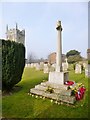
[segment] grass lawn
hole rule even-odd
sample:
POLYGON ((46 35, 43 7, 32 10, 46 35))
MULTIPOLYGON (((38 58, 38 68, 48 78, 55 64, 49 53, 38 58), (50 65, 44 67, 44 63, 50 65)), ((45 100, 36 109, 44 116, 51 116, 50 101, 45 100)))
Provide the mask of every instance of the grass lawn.
POLYGON ((52 104, 49 99, 44 99, 32 97, 28 95, 29 90, 35 86, 37 84, 38 84, 44 80, 48 80, 48 74, 45 74, 41 71, 35 71, 35 69, 25 68, 24 71, 23 76, 21 82, 18 83, 16 89, 13 90, 11 95, 9 95, 3 96, 2 101, 2 116, 6 118, 87 118, 88 116, 88 78, 86 78, 84 77, 84 73, 80 74, 75 74, 74 71, 70 72, 69 75, 69 79, 77 82, 82 83, 85 85, 86 89, 85 95, 83 99, 83 100, 78 101, 74 106, 68 106, 64 104, 60 105, 55 104, 54 101, 52 104))

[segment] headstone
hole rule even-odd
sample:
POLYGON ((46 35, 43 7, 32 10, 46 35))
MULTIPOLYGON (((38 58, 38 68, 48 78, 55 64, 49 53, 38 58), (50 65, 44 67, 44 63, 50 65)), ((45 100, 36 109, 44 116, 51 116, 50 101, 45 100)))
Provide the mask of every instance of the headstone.
POLYGON ((25 64, 25 67, 28 67, 28 64, 25 64))
POLYGON ((50 68, 50 72, 56 71, 55 70, 55 66, 54 68, 51 64, 50 68))
POLYGON ((51 65, 52 67, 56 68, 56 63, 55 63, 51 65))
POLYGON ((49 65, 48 64, 44 64, 44 73, 49 73, 50 69, 49 65))
POLYGON ((86 69, 85 70, 85 75, 86 77, 90 77, 90 65, 88 64, 86 69))
POLYGON ((40 70, 40 64, 38 63, 36 63, 36 70, 40 70))
POLYGON ((63 71, 67 71, 68 67, 68 63, 62 63, 62 67, 63 71))
POLYGON ((40 70, 43 70, 44 68, 44 62, 40 62, 40 70))
POLYGON ((75 69, 75 73, 81 73, 82 72, 81 69, 81 65, 80 64, 76 64, 75 69))
POLYGON ((27 67, 31 67, 31 64, 27 64, 27 67))
POLYGON ((84 69, 87 68, 87 63, 84 62, 83 65, 84 69))
POLYGON ((36 68, 37 63, 35 63, 34 62, 33 67, 36 68))
POLYGON ((51 65, 50 68, 50 72, 51 72, 55 71, 56 65, 56 63, 55 63, 51 65))
POLYGON ((34 66, 34 63, 31 63, 31 68, 35 67, 34 66))
POLYGON ((26 64, 25 67, 31 67, 31 64, 26 64))

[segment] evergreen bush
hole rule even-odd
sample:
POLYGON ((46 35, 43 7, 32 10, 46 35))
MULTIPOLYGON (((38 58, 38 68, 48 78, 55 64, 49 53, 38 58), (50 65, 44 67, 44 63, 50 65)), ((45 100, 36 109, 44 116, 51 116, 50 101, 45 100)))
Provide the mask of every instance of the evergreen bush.
POLYGON ((25 48, 23 44, 19 43, 17 43, 13 41, 7 40, 9 41, 1 40, 2 42, 2 89, 5 90, 3 89, 9 90, 16 84, 21 80, 23 71, 24 70, 25 62, 25 48))

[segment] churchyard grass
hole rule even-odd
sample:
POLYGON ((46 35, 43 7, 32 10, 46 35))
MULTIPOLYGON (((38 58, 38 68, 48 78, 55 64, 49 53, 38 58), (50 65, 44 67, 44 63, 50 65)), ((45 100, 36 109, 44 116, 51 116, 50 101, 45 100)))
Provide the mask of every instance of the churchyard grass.
POLYGON ((85 85, 86 89, 85 95, 83 99, 75 103, 75 105, 68 105, 64 103, 62 105, 58 105, 53 102, 50 101, 50 99, 42 99, 38 97, 38 98, 33 97, 29 95, 28 96, 29 89, 35 87, 36 84, 38 84, 44 80, 47 80, 48 78, 48 74, 44 74, 43 71, 36 71, 35 69, 25 68, 24 71, 23 76, 21 82, 19 82, 11 93, 10 95, 4 95, 2 99, 2 113, 3 117, 8 118, 87 118, 88 116, 88 78, 86 78, 84 77, 84 73, 80 74, 75 74, 75 73, 72 69, 69 74, 69 79, 77 82, 82 83, 85 85))

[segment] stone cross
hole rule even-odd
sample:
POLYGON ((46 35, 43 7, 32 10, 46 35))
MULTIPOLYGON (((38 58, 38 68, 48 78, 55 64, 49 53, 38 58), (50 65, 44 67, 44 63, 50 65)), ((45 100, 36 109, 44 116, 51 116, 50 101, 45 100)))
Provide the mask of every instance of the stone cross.
POLYGON ((61 34, 62 29, 61 22, 62 21, 58 21, 56 27, 56 28, 58 32, 58 38, 57 43, 57 47, 56 60, 56 72, 62 72, 62 47, 61 34))

